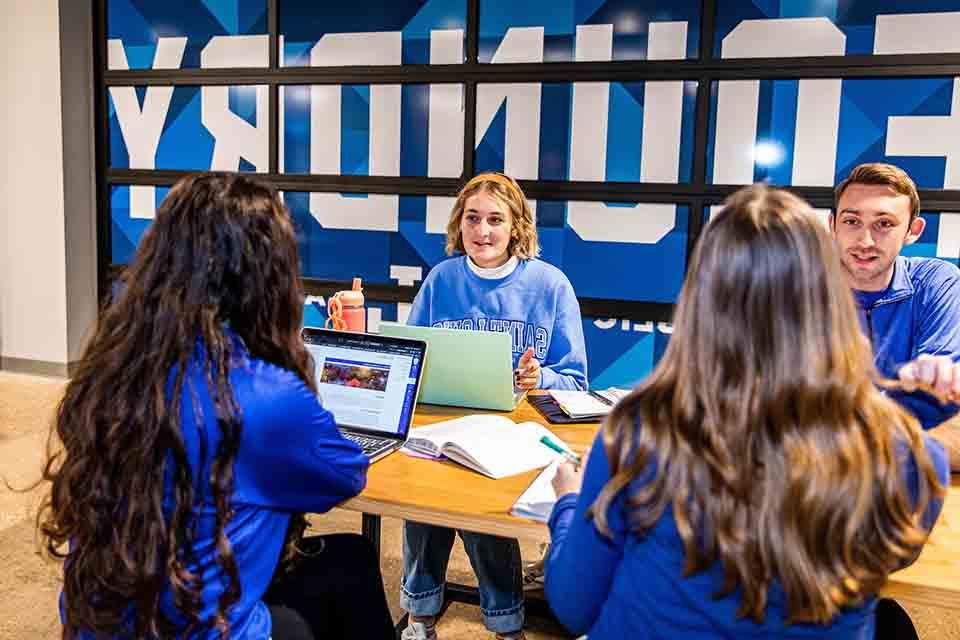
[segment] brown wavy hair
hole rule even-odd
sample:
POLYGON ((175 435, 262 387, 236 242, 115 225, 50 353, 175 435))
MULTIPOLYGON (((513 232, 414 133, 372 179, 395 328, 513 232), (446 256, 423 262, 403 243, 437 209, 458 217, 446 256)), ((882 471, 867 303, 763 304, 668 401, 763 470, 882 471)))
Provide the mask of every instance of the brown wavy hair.
MULTIPOLYGON (((38 527, 48 552, 64 559, 64 638, 74 638, 80 629, 109 635, 128 628, 131 604, 136 614, 130 629, 137 638, 170 636, 172 624, 158 607, 167 582, 177 606, 193 630, 212 627, 228 638, 227 610, 241 597, 237 565, 224 529, 232 515, 233 467, 242 435, 242 417, 228 379, 239 348, 224 327, 241 338, 249 354, 294 372, 312 389, 316 389, 310 357, 300 337, 303 309, 297 246, 291 218, 273 189, 238 175, 208 174, 184 178, 171 189, 121 279, 123 284, 117 299, 103 309, 94 333, 58 407, 43 475, 53 486, 38 516, 38 527), (185 377, 198 356, 206 377, 222 439, 212 461, 210 482, 215 503, 217 559, 229 581, 212 620, 198 620, 203 578, 190 570, 196 521, 192 510, 199 499, 184 444, 183 429, 204 429, 201 415, 194 426, 180 423, 185 377), (172 475, 173 512, 164 514, 164 473, 172 475)), ((305 519, 295 515, 288 532, 288 549, 302 535, 305 519)))
POLYGON ((852 298, 829 234, 803 201, 784 191, 755 186, 737 191, 709 224, 693 256, 675 314, 674 335, 653 373, 613 410, 601 432, 612 475, 590 510, 599 532, 610 535, 606 514, 614 498, 626 489, 630 528, 640 536, 651 529, 670 506, 685 549, 685 576, 721 563, 725 581, 716 598, 743 588, 738 614, 763 622, 769 585, 776 580, 785 589, 789 622, 828 623, 840 609, 877 593, 889 574, 913 556, 927 539, 918 521, 931 498, 943 493, 915 419, 878 391, 870 346, 860 329, 852 298), (919 471, 919 497, 914 504, 905 486, 897 450, 902 446, 915 458, 919 471), (633 482, 646 472, 651 481, 633 482))
POLYGON ((919 195, 915 184, 908 174, 898 166, 885 163, 865 163, 854 168, 848 177, 834 189, 834 207, 830 215, 834 216, 838 213, 840 198, 847 188, 854 184, 886 186, 898 194, 909 196, 910 223, 919 216, 920 208, 919 195))
POLYGON ((509 255, 522 259, 529 259, 539 256, 540 250, 534 217, 528 202, 518 183, 512 178, 503 174, 492 172, 487 172, 478 175, 467 182, 457 196, 446 231, 446 254, 452 255, 456 253, 466 254, 460 227, 465 208, 466 200, 477 193, 485 193, 496 199, 510 216, 511 226, 511 236, 507 250, 509 255))

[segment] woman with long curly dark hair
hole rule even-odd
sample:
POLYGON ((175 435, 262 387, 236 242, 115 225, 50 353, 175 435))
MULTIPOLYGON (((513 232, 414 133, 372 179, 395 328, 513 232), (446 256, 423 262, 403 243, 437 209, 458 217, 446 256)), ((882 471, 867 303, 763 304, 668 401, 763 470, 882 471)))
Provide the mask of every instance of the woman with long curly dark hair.
POLYGON ((119 294, 104 312, 59 406, 45 476, 53 488, 37 521, 49 551, 65 559, 62 599, 63 637, 228 638, 391 637, 392 628, 375 555, 366 540, 353 534, 303 538, 305 512, 324 512, 363 489, 368 461, 357 446, 340 437, 332 416, 318 402, 312 361, 300 337, 303 307, 295 233, 289 216, 274 190, 242 176, 214 174, 185 178, 172 188, 123 276, 119 294), (346 622, 352 603, 361 603, 364 614, 346 622))
POLYGON ((546 564, 546 593, 553 609, 570 630, 589 633, 590 640, 613 638, 872 638, 877 594, 889 574, 915 558, 938 514, 949 467, 942 446, 921 433, 917 420, 879 391, 869 343, 863 335, 833 241, 806 204, 785 191, 756 186, 736 192, 707 227, 693 257, 675 315, 673 336, 654 372, 614 409, 604 424, 582 476, 572 465, 563 465, 553 482, 559 498, 549 521, 554 545, 546 564))

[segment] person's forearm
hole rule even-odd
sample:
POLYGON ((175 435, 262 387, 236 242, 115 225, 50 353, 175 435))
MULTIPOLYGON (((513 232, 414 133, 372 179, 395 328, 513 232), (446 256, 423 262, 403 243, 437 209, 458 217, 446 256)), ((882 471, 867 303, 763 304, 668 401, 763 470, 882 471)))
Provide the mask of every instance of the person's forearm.
POLYGON ((952 471, 956 472, 960 472, 960 415, 928 431, 927 434, 935 439, 943 445, 948 455, 952 471))

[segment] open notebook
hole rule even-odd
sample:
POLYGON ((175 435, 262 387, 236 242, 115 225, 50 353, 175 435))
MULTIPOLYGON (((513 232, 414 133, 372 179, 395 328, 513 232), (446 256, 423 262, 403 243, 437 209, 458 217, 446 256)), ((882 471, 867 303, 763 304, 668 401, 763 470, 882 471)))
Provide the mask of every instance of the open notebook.
POLYGON ((444 456, 494 479, 499 479, 543 467, 562 457, 559 453, 553 451, 540 442, 541 437, 546 436, 569 451, 569 447, 542 425, 533 422, 515 423, 507 417, 496 415, 478 414, 463 417, 412 430, 405 446, 416 453, 436 458, 444 456))

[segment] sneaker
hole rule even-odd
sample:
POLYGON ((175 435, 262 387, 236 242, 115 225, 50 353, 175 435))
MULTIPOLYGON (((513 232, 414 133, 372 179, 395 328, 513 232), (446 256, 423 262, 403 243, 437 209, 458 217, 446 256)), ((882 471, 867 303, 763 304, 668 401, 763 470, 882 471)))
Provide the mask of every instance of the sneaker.
POLYGON ((536 561, 525 563, 522 580, 522 584, 524 592, 530 592, 543 591, 544 587, 544 571, 545 559, 550 547, 547 543, 540 544, 540 557, 536 561))
POLYGON ((543 591, 544 587, 544 575, 543 564, 542 561, 537 563, 531 563, 524 569, 523 576, 523 583, 522 585, 524 593, 529 592, 543 591))
POLYGON ((401 640, 437 640, 438 637, 436 631, 435 626, 429 626, 422 622, 410 622, 406 628, 402 631, 401 640))

